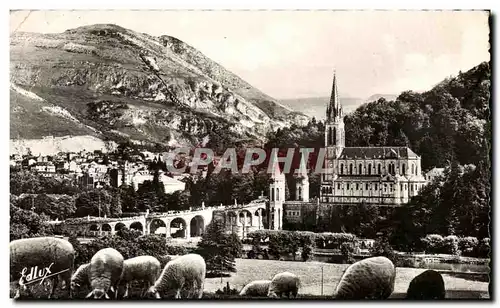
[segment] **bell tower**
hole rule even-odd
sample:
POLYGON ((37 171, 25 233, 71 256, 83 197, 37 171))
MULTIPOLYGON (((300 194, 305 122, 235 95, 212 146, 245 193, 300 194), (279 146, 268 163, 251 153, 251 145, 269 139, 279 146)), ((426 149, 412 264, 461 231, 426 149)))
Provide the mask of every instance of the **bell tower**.
POLYGON ((269 230, 282 230, 283 214, 283 204, 285 200, 285 192, 286 182, 285 175, 281 172, 278 161, 277 153, 273 151, 274 155, 272 156, 270 161, 273 165, 271 176, 270 190, 269 199, 269 213, 268 217, 269 221, 269 230))
POLYGON ((338 93, 336 75, 334 70, 333 82, 330 100, 326 110, 325 133, 325 148, 326 152, 325 163, 326 174, 323 174, 321 178, 321 186, 320 197, 322 201, 327 202, 332 195, 333 189, 333 182, 336 177, 336 161, 341 154, 345 146, 345 132, 342 107, 339 101, 339 97, 338 93))
POLYGON ((303 155, 302 155, 299 168, 297 172, 296 181, 296 200, 298 201, 309 202, 309 181, 307 171, 307 164, 305 160, 303 155))

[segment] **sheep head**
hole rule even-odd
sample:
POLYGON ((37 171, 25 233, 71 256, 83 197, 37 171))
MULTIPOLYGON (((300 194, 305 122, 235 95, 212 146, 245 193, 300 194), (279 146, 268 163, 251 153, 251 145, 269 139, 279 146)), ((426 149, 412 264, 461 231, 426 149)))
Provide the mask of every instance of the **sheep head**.
POLYGON ((145 295, 146 297, 151 298, 161 299, 161 297, 158 291, 155 287, 156 286, 151 286, 147 291, 145 295))
POLYGON ((100 299, 104 296, 105 299, 110 299, 109 296, 105 290, 101 289, 96 289, 92 291, 86 296, 86 298, 90 298, 93 294, 93 298, 96 299, 100 299))

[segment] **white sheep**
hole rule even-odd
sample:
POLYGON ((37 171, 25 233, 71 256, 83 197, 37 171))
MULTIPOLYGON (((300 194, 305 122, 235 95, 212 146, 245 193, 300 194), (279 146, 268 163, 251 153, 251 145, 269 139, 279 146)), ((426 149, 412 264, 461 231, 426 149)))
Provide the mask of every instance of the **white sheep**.
POLYGON ((125 299, 128 295, 129 290, 129 286, 132 281, 138 281, 146 283, 147 287, 141 292, 141 297, 149 287, 153 285, 158 278, 160 274, 161 270, 161 266, 160 261, 156 258, 152 256, 140 256, 131 258, 124 261, 124 267, 121 279, 119 284, 122 285, 124 284, 126 289, 124 296, 125 299))
POLYGON ((86 263, 79 266, 71 278, 71 290, 72 294, 74 294, 78 293, 79 288, 83 286, 89 285, 89 275, 90 263, 86 263))
POLYGON ((118 286, 123 270, 124 258, 118 251, 112 248, 105 248, 98 251, 92 258, 90 262, 89 271, 90 273, 89 280, 92 290, 85 298, 90 298, 93 294, 95 299, 104 297, 109 300, 108 291, 111 290, 114 294, 115 299, 118 286))
MULTIPOLYGON (((52 297, 59 282, 59 278, 62 278, 68 291, 68 296, 71 297, 70 281, 74 264, 75 251, 71 243, 63 239, 52 237, 38 237, 15 240, 10 243, 10 281, 17 281, 24 291, 29 291, 30 282, 26 280, 26 276, 29 276, 31 270, 36 269, 52 276, 45 278, 52 281, 52 288, 48 297, 52 297), (25 271, 24 278, 22 273, 23 269, 25 271)), ((20 291, 18 287, 14 298, 20 298, 20 291)), ((41 282, 39 280, 33 281, 33 284, 41 282)))
POLYGON ((392 293, 394 288, 396 272, 394 264, 388 258, 379 256, 365 259, 357 262, 351 265, 346 269, 337 286, 334 296, 335 299, 387 299, 392 293))
POLYGON ((175 294, 175 298, 181 298, 181 291, 187 289, 188 291, 187 298, 194 296, 200 299, 203 295, 204 282, 206 273, 206 264, 203 258, 197 254, 187 254, 170 261, 165 266, 160 276, 152 287, 151 286, 147 292, 146 296, 152 296, 158 299, 169 296, 173 291, 175 294))
POLYGON ((268 292, 268 297, 281 297, 284 295, 289 297, 289 298, 293 297, 297 297, 298 291, 300 287, 300 280, 298 276, 292 273, 288 272, 281 272, 283 273, 276 274, 271 281, 268 292))
POLYGON ((240 291, 239 295, 242 296, 267 296, 270 284, 271 284, 271 280, 257 280, 251 282, 244 286, 244 288, 240 291))

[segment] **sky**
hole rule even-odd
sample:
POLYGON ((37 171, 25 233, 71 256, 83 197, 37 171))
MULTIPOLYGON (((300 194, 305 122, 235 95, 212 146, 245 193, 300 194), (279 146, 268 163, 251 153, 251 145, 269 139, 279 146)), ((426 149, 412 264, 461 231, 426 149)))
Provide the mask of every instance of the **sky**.
POLYGON ((337 74, 339 95, 360 98, 366 98, 374 94, 398 94, 404 90, 426 91, 445 78, 467 70, 484 61, 490 61, 488 13, 480 11, 218 11, 156 11, 110 10, 101 11, 10 11, 10 33, 16 31, 56 33, 81 26, 102 23, 113 23, 132 30, 157 36, 162 35, 174 36, 192 46, 265 93, 277 99, 330 96, 333 71, 337 74))

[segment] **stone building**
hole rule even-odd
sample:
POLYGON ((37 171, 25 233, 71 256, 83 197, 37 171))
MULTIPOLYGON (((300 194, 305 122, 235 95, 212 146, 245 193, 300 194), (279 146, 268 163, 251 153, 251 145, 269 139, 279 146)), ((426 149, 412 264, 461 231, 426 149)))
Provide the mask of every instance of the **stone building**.
POLYGON ((331 98, 326 110, 325 137, 326 156, 325 161, 326 173, 322 174, 321 181, 320 202, 343 204, 364 202, 370 204, 396 206, 407 203, 412 196, 417 195, 419 191, 426 183, 421 171, 421 158, 408 147, 391 146, 377 147, 345 147, 345 140, 344 115, 338 96, 336 77, 334 74, 331 98))

